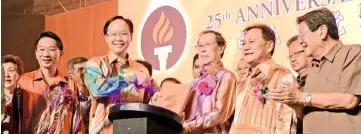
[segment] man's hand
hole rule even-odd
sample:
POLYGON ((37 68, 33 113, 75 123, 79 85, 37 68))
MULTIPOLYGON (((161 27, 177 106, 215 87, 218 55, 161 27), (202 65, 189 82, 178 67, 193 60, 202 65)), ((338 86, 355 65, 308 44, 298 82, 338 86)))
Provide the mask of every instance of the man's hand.
POLYGON ((282 82, 280 87, 279 87, 276 89, 270 90, 269 93, 266 94, 267 98, 267 99, 271 99, 281 103, 291 104, 295 104, 299 102, 300 99, 302 99, 303 93, 297 88, 292 84, 288 82, 282 82))
POLYGON ((152 96, 151 101, 154 102, 155 102, 162 97, 160 92, 157 92, 152 96))
POLYGON ((137 70, 137 71, 134 72, 137 79, 137 83, 134 83, 140 86, 145 87, 149 86, 151 83, 150 77, 148 73, 146 72, 137 70))

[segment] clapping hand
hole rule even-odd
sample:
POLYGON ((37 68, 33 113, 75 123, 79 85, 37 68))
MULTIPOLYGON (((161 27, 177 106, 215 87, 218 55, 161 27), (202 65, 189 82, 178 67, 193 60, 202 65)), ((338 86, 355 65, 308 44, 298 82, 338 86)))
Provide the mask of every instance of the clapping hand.
POLYGON ((278 102, 283 103, 290 104, 294 104, 298 103, 298 101, 300 97, 301 91, 292 84, 293 83, 287 82, 282 82, 280 86, 277 88, 269 91, 266 96, 267 96, 268 99, 271 99, 278 102))

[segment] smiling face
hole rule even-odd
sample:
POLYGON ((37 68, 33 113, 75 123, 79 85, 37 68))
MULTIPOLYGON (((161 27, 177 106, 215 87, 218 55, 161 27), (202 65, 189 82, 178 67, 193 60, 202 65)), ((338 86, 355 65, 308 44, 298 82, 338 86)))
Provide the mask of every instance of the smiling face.
POLYGON ((123 20, 121 19, 117 19, 110 23, 110 24, 108 27, 107 33, 105 36, 106 43, 107 43, 110 50, 110 52, 115 53, 113 54, 121 55, 125 54, 128 47, 129 47, 130 43, 132 40, 132 38, 128 24, 123 20))
POLYGON ((202 65, 206 66, 211 65, 220 61, 221 59, 221 54, 223 53, 224 49, 224 47, 219 46, 216 41, 216 35, 213 33, 207 33, 200 36, 197 46, 197 52, 199 56, 199 60, 202 65))
POLYGON ((317 35, 318 30, 317 30, 314 32, 311 31, 305 22, 301 22, 299 25, 299 39, 304 43, 305 49, 305 54, 310 57, 310 56, 314 56, 318 48, 320 48, 322 45, 322 39, 318 36, 317 35))
POLYGON ((35 54, 39 64, 41 68, 47 68, 56 67, 58 64, 62 53, 57 46, 57 42, 53 39, 48 37, 44 37, 40 39, 37 45, 37 46, 35 54))
POLYGON ((272 41, 265 41, 262 35, 262 30, 257 28, 253 28, 246 32, 245 37, 244 35, 244 40, 242 44, 242 53, 244 53, 244 60, 253 67, 259 64, 271 56, 270 53, 273 50, 274 44, 272 41))

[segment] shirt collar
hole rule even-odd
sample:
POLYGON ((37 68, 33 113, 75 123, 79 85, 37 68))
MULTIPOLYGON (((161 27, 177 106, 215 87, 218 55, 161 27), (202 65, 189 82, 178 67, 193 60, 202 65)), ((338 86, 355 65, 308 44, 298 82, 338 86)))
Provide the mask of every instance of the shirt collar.
MULTIPOLYGON (((321 62, 319 61, 321 60, 312 59, 311 64, 312 62, 312 67, 319 67, 321 62)), ((322 57, 321 61, 323 59, 322 57)))
POLYGON ((321 61, 326 59, 327 60, 331 62, 333 62, 334 59, 336 54, 340 49, 343 45, 341 41, 340 41, 334 46, 333 47, 329 52, 326 52, 328 53, 324 56, 325 57, 321 59, 321 61))
POLYGON ((252 73, 251 77, 252 76, 256 75, 260 72, 266 75, 268 74, 272 67, 276 65, 276 64, 273 59, 274 58, 271 58, 267 60, 259 65, 254 69, 252 70, 251 75, 252 73))
MULTIPOLYGON (((67 83, 67 80, 65 76, 61 74, 59 70, 56 70, 56 80, 57 82, 55 83, 61 83, 59 82, 67 83)), ((34 81, 44 80, 43 74, 40 68, 34 72, 34 81)))
POLYGON ((129 60, 129 54, 127 53, 125 57, 126 58, 120 57, 117 55, 111 52, 110 51, 107 55, 108 59, 110 64, 114 62, 116 60, 118 60, 118 62, 124 62, 124 64, 126 60, 129 60))
POLYGON ((220 71, 223 69, 223 64, 221 61, 217 63, 218 64, 213 65, 207 69, 203 70, 205 71, 212 76, 214 76, 220 71))
POLYGON ((306 81, 307 75, 303 76, 298 75, 296 81, 297 79, 297 83, 298 83, 300 87, 304 87, 306 81))

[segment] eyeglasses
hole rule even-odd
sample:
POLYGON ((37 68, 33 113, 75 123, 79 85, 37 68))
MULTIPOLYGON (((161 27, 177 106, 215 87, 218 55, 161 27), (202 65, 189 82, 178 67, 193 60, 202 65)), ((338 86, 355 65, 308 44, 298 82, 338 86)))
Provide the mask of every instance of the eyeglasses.
POLYGON ((306 52, 303 50, 296 52, 292 54, 287 57, 288 59, 292 59, 293 57, 294 55, 296 59, 298 57, 302 54, 300 53, 302 53, 306 52))
POLYGON ((310 32, 311 31, 308 31, 304 33, 300 33, 299 31, 298 36, 299 37, 297 38, 302 39, 303 36, 310 32))
POLYGON ((113 38, 119 36, 126 36, 130 34, 127 32, 118 32, 120 33, 113 32, 115 33, 106 34, 109 36, 113 38))
POLYGON ((210 43, 200 44, 195 45, 195 47, 198 51, 200 48, 206 48, 207 49, 211 47, 211 44, 217 44, 214 42, 210 43))
POLYGON ((244 72, 248 72, 250 69, 250 67, 236 67, 238 68, 234 71, 240 72, 240 71, 244 72))
POLYGON ((38 48, 36 51, 36 52, 41 53, 49 52, 50 53, 55 53, 60 50, 54 47, 50 47, 52 48, 38 48))

